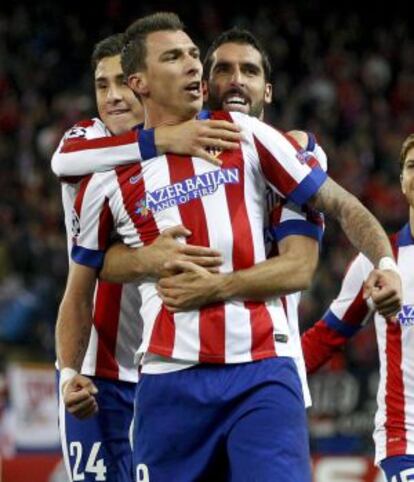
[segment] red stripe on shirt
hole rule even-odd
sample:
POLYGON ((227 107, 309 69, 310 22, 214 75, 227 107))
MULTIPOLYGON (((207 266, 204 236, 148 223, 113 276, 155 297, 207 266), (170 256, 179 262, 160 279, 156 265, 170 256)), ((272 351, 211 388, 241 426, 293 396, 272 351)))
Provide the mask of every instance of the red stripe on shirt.
MULTIPOLYGON (((136 143, 137 143, 138 135, 137 131, 133 130, 118 136, 108 136, 99 138, 91 139, 70 138, 64 141, 60 151, 62 153, 67 153, 95 149, 100 149, 113 147, 136 143)), ((137 156, 138 154, 138 143, 137 145, 137 156)))
MULTIPOLYGON (((405 418, 405 407, 404 386, 402 366, 402 340, 401 325, 391 321, 387 321, 386 340, 386 352, 387 366, 385 396, 386 418, 385 424, 386 436, 386 445, 387 457, 404 454, 406 453, 407 445, 405 418)), ((390 238, 395 259, 398 260, 398 256, 397 233, 390 238)))
MULTIPOLYGON (((225 187, 227 202, 233 234, 233 267, 234 271, 245 269, 252 267, 255 263, 253 236, 246 205, 245 192, 244 162, 241 150, 235 150, 227 156, 223 167, 228 168, 238 168, 239 172, 239 183, 235 184, 227 184, 225 187)), ((251 335, 251 354, 253 360, 276 354, 273 335, 273 322, 264 302, 245 302, 244 305, 250 312, 251 335)))
POLYGON ((255 137, 253 137, 258 154, 262 170, 266 179, 268 179, 277 189, 283 196, 288 196, 298 185, 297 181, 287 172, 283 166, 261 142, 255 137))
POLYGON ((81 182, 79 188, 79 190, 74 203, 74 209, 78 216, 80 216, 84 197, 86 190, 92 176, 92 174, 89 175, 84 177, 81 182))
POLYGON ((109 206, 109 201, 106 197, 99 217, 98 238, 98 249, 103 252, 108 246, 111 232, 112 232, 114 225, 113 217, 112 212, 109 206))
POLYGON ((348 341, 349 339, 341 334, 337 331, 327 326, 325 320, 319 320, 315 325, 304 332, 301 337, 301 342, 307 373, 312 374, 331 359, 335 353, 341 349, 348 341))
POLYGON ((244 306, 250 311, 250 319, 252 334, 252 344, 251 351, 252 359, 256 360, 277 355, 276 354, 274 336, 273 322, 265 304, 266 303, 261 302, 245 301, 244 306))
POLYGON ((95 123, 96 122, 92 119, 87 119, 80 121, 75 124, 72 128, 72 129, 74 128, 81 127, 85 128, 93 126, 95 123))
POLYGON ((172 357, 175 337, 175 328, 173 315, 167 311, 164 305, 162 305, 160 311, 155 319, 149 344, 148 351, 154 353, 169 357, 172 357))
POLYGON ((145 209, 146 192, 144 180, 142 174, 141 164, 135 163, 133 164, 116 168, 116 173, 118 178, 118 182, 122 195, 124 206, 132 222, 144 245, 150 244, 160 234, 155 220, 151 211, 145 209))
MULTIPOLYGON (((225 312, 223 303, 219 303, 212 306, 204 307, 199 310, 199 325, 200 347, 199 362, 213 361, 217 363, 223 363, 225 360, 225 312)), ((189 229, 192 233, 187 239, 188 243, 206 247, 210 246, 207 221, 201 198, 196 198, 187 203, 181 204, 178 207, 183 225, 189 229)), ((191 158, 185 158, 173 155, 168 155, 167 160, 172 184, 183 180, 195 176, 194 166, 191 158)), ((212 166, 211 170, 215 170, 212 166)))
POLYGON ((341 319, 348 325, 355 326, 361 324, 367 316, 369 312, 369 308, 366 302, 363 298, 363 294, 364 286, 361 286, 360 290, 352 302, 347 309, 341 319))
POLYGON ((385 427, 386 431, 386 445, 387 457, 395 455, 400 455, 406 452, 407 441, 406 437, 405 414, 404 385, 402 367, 401 325, 393 322, 387 322, 386 339, 386 354, 387 362, 386 385, 385 397, 386 415, 385 427))
POLYGON ((114 378, 118 378, 119 370, 118 364, 116 360, 116 346, 122 294, 122 285, 98 281, 97 292, 95 302, 95 309, 93 322, 97 331, 98 341, 95 376, 99 376, 108 377, 108 373, 112 373, 114 378))

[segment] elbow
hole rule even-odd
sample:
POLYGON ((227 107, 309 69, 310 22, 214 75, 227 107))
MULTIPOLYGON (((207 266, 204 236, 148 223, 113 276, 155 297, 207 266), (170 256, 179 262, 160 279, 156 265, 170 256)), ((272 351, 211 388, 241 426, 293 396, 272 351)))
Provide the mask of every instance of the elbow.
POLYGON ((296 270, 294 271, 296 274, 294 278, 295 291, 303 291, 309 289, 312 283, 316 269, 316 264, 310 263, 301 263, 301 265, 297 266, 296 270))
POLYGON ((61 171, 59 159, 59 157, 57 153, 55 153, 52 158, 51 163, 51 167, 52 171, 57 177, 61 177, 63 174, 61 171))

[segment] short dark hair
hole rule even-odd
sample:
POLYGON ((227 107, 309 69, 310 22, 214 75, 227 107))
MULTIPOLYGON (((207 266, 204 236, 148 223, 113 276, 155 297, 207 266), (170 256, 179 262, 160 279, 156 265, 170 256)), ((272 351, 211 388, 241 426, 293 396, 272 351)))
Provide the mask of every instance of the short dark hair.
POLYGON ((125 46, 122 52, 121 59, 122 68, 126 77, 140 70, 145 70, 146 66, 146 58, 147 54, 146 41, 147 36, 151 33, 161 31, 175 31, 184 30, 184 25, 176 13, 166 12, 159 12, 154 14, 140 18, 130 25, 125 32, 125 46))
POLYGON ((267 53, 257 38, 248 30, 238 27, 234 27, 226 31, 219 35, 210 46, 206 54, 204 61, 204 77, 208 79, 213 61, 212 57, 215 51, 222 45, 227 43, 246 44, 251 46, 257 50, 261 54, 263 68, 266 82, 270 82, 272 73, 271 68, 271 64, 267 53))
POLYGON ((412 133, 405 139, 402 145, 400 153, 400 170, 402 171, 404 167, 405 161, 409 150, 414 147, 414 133, 412 133))
POLYGON ((124 46, 124 36, 121 32, 110 36, 106 38, 95 44, 91 58, 91 65, 93 72, 96 70, 98 64, 103 58, 117 56, 115 55, 120 55, 124 46))

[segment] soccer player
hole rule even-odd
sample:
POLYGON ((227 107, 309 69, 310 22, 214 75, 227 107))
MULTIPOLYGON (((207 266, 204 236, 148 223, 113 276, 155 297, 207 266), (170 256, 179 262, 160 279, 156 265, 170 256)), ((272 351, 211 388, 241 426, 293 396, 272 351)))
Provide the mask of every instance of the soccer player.
MULTIPOLYGON (((135 284, 118 285, 99 281, 96 287, 93 311, 93 325, 87 350, 78 361, 78 370, 90 379, 72 380, 72 385, 76 391, 66 410, 60 395, 59 423, 65 464, 70 480, 96 480, 129 481, 132 476, 132 455, 128 435, 133 413, 133 401, 138 374, 133 358, 141 340, 142 324, 139 314, 140 297, 135 284), (91 414, 91 407, 84 409, 80 398, 85 387, 99 390, 96 397, 100 408, 98 414, 86 421, 79 421, 72 414, 82 419, 91 414)), ((124 81, 120 60, 120 55, 123 45, 123 36, 119 34, 107 38, 96 45, 92 56, 97 106, 100 117, 78 123, 66 133, 54 157, 56 164, 69 162, 66 156, 71 156, 73 170, 77 162, 93 166, 94 159, 91 153, 114 134, 123 134, 133 146, 133 159, 137 158, 139 147, 136 140, 137 133, 130 130, 142 121, 142 106, 124 81), (82 151, 82 158, 75 157, 82 151)), ((140 263, 141 275, 156 274, 161 272, 164 261, 174 258, 189 259, 202 264, 217 263, 211 255, 211 250, 184 245, 174 240, 174 236, 184 236, 189 233, 183 227, 175 227, 165 233, 144 253, 140 263)), ((70 328, 65 322, 70 302, 76 302, 79 298, 76 290, 87 289, 92 301, 96 272, 90 273, 76 267, 71 268, 68 284, 57 325, 58 334, 65 339, 70 335, 70 328)), ((80 178, 63 178, 62 193, 69 247, 78 226, 71 227, 72 212, 80 178)), ((158 135, 158 140, 169 148, 168 142, 181 147, 180 140, 184 131, 179 132, 176 128, 167 128, 158 135)), ((60 377, 60 392, 76 372, 63 370, 60 377)), ((202 144, 197 145, 200 135, 188 136, 202 155, 202 144)), ((222 133, 214 123, 210 124, 225 138, 227 134, 237 132, 233 127, 222 133)), ((85 309, 92 310, 88 304, 85 309)))
MULTIPOLYGON (((136 403, 137 412, 134 443, 137 480, 196 480, 214 466, 215 457, 225 454, 228 458, 232 480, 244 480, 248 477, 260 480, 310 480, 310 473, 304 405, 296 369, 291 359, 292 351, 285 315, 279 298, 257 303, 236 300, 173 316, 163 307, 152 279, 140 284, 144 333, 139 355, 143 356, 143 376, 138 387, 136 403), (171 449, 171 440, 178 441, 171 449)), ((222 169, 214 168, 197 158, 179 158, 167 155, 105 173, 94 175, 89 181, 82 199, 86 206, 96 206, 98 217, 104 204, 112 207, 115 225, 124 241, 133 246, 150 244, 159 231, 182 219, 192 232, 191 240, 203 245, 213 246, 223 253, 225 270, 239 270, 264 260, 263 223, 265 186, 268 181, 284 196, 302 204, 314 196, 313 204, 341 219, 347 233, 352 219, 352 228, 357 228, 352 238, 356 245, 368 253, 376 265, 384 255, 392 264, 392 253, 383 231, 362 206, 333 183, 314 162, 303 163, 296 157, 297 151, 285 137, 255 119, 239 114, 212 113, 213 117, 236 120, 243 127, 246 139, 239 150, 221 153, 222 169), (360 238, 359 226, 362 221, 371 235, 360 238)), ((197 48, 182 30, 182 25, 174 15, 149 16, 134 24, 129 31, 133 38, 125 52, 123 66, 133 89, 141 98, 145 111, 147 129, 164 122, 177 123, 195 116, 202 105, 201 65, 197 48)), ((81 217, 76 249, 77 262, 86 264, 101 257, 96 231, 96 222, 81 217)), ((391 269, 380 274, 398 292, 400 279, 391 269)))
MULTIPOLYGON (((401 183, 402 191, 409 205, 409 219, 407 224, 398 232, 392 236, 391 240, 403 282, 403 306, 396 318, 387 318, 387 311, 382 315, 375 313, 375 325, 380 363, 380 377, 377 398, 378 407, 375 419, 374 439, 375 443, 375 461, 381 467, 388 482, 408 481, 414 473, 414 382, 414 353, 412 348, 414 341, 414 272, 413 268, 414 256, 414 134, 410 134, 403 142, 400 155, 401 183)), ((354 260, 344 278, 339 295, 333 302, 324 317, 302 335, 302 342, 307 368, 310 373, 314 372, 322 365, 363 326, 372 312, 363 294, 365 281, 373 266, 362 254, 354 260)))

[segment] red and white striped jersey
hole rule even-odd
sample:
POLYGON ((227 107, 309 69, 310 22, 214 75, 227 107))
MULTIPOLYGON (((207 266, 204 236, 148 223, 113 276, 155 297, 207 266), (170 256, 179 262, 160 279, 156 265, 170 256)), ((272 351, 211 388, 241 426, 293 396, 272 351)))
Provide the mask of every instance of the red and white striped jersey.
MULTIPOLYGON (((286 200, 279 199, 274 208, 270 210, 270 231, 264 230, 268 234, 265 239, 271 243, 267 248, 270 252, 270 256, 278 255, 277 244, 285 238, 292 235, 297 235, 311 237, 320 243, 322 239, 324 227, 324 215, 306 206, 298 206, 291 202, 286 202, 286 200)), ((308 384, 305 363, 301 343, 298 309, 302 293, 298 292, 281 297, 282 303, 287 317, 290 336, 293 342, 295 353, 294 358, 301 381, 306 408, 311 406, 311 397, 308 384)))
MULTIPOLYGON (((397 322, 387 321, 376 312, 375 317, 375 324, 380 363, 380 377, 377 398, 378 407, 375 419, 375 428, 374 435, 377 463, 385 458, 398 455, 414 454, 414 349, 414 276, 413 264, 414 256, 414 241, 408 223, 402 230, 391 238, 403 285, 403 307, 397 317, 397 322)), ((370 315, 370 309, 366 301, 362 297, 363 283, 373 268, 372 264, 360 253, 351 265, 344 279, 340 293, 323 318, 302 336, 302 343, 307 367, 312 369, 327 361, 335 348, 344 344, 348 338, 357 332, 370 315), (324 346, 320 346, 321 340, 324 346)))
MULTIPOLYGON (((234 121, 242 127, 248 139, 238 150, 220 153, 223 164, 220 169, 201 159, 172 155, 160 156, 145 162, 94 175, 85 181, 79 194, 75 224, 79 227, 71 257, 77 262, 96 267, 102 263, 108 219, 113 218, 115 227, 127 245, 135 247, 149 244, 164 230, 178 224, 184 224, 193 234, 187 239, 190 244, 213 247, 223 253, 224 263, 222 269, 227 272, 247 268, 265 259, 265 251, 263 234, 266 187, 269 183, 277 193, 301 205, 305 203, 317 191, 327 177, 315 158, 310 157, 305 160, 285 136, 254 118, 237 113, 214 112, 212 118, 234 121)), ((161 303, 153 280, 146 280, 139 287, 142 297, 141 315, 144 321, 143 341, 139 351, 192 362, 233 363, 250 361, 278 355, 292 356, 293 352, 285 313, 279 298, 261 302, 234 300, 183 313, 170 314, 161 303)))
MULTIPOLYGON (((268 226, 265 230, 268 256, 278 256, 278 243, 288 236, 295 235, 310 237, 321 243, 324 229, 324 215, 306 205, 300 206, 281 198, 270 191, 267 197, 269 215, 268 226)), ((312 405, 312 401, 307 378, 306 367, 301 342, 299 323, 299 305, 302 293, 298 292, 281 297, 282 302, 287 318, 290 336, 295 350, 294 358, 301 381, 305 404, 307 408, 312 405)), ((323 170, 327 171, 327 157, 322 148, 317 144, 313 135, 309 135, 308 146, 304 150, 308 153, 312 153, 317 159, 323 170)))
MULTIPOLYGON (((81 374, 132 382, 138 381, 137 369, 133 362, 134 355, 141 341, 142 331, 142 321, 139 314, 140 304, 140 295, 135 285, 131 284, 122 285, 103 282, 98 280, 95 291, 93 318, 93 324, 90 339, 81 370, 81 374)), ((105 125, 100 119, 95 118, 78 123, 65 134, 54 156, 55 161, 63 166, 75 159, 75 163, 83 163, 83 172, 80 165, 76 171, 81 174, 90 168, 89 157, 91 151, 88 147, 90 140, 111 135, 105 125), (78 155, 77 160, 73 156, 66 157, 67 152, 78 155)), ((62 196, 69 253, 72 247, 73 232, 78 228, 72 224, 75 201, 79 188, 81 178, 66 179, 73 182, 62 182, 62 196)), ((104 163, 109 161, 103 156, 104 163)), ((135 158, 137 150, 135 146, 135 158)))
POLYGON ((66 132, 52 158, 51 165, 53 172, 64 180, 70 182, 79 181, 79 176, 111 169, 118 165, 124 165, 145 158, 141 150, 147 147, 139 138, 139 132, 137 128, 117 136, 113 136, 102 121, 98 117, 79 122, 66 132))

